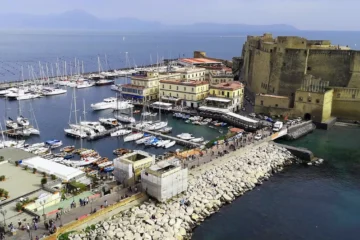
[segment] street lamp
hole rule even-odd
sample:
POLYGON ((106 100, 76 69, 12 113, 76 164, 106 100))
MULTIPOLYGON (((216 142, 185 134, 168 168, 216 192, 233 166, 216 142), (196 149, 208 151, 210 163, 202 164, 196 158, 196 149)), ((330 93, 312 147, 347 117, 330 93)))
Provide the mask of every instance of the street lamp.
POLYGON ((40 204, 42 205, 43 211, 43 215, 45 221, 46 219, 46 217, 44 209, 45 204, 45 200, 42 200, 41 202, 40 200, 40 204))
POLYGON ((120 202, 120 196, 121 190, 119 185, 116 189, 116 191, 118 198, 118 202, 120 202))
POLYGON ((7 210, 3 209, 2 208, 2 207, 0 207, 0 212, 3 216, 4 220, 4 232, 7 232, 5 231, 6 227, 6 218, 7 210))

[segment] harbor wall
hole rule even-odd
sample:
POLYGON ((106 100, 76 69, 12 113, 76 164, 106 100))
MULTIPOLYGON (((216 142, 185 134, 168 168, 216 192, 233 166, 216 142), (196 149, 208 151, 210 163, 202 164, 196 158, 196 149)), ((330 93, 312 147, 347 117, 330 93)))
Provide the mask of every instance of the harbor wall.
POLYGON ((304 148, 300 148, 283 144, 280 144, 276 143, 277 146, 285 148, 289 151, 295 156, 299 158, 308 162, 312 161, 314 157, 314 154, 309 150, 304 148))

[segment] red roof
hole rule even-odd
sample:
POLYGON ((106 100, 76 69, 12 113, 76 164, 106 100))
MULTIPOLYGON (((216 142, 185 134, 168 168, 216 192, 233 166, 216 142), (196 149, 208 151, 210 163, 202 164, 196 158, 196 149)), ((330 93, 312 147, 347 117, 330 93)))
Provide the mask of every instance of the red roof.
POLYGON ((222 83, 215 85, 210 86, 210 88, 222 89, 235 90, 239 89, 244 88, 243 84, 237 81, 232 81, 230 82, 222 83))
POLYGON ((179 59, 179 60, 186 63, 195 64, 221 64, 221 62, 208 59, 204 58, 183 58, 179 59))

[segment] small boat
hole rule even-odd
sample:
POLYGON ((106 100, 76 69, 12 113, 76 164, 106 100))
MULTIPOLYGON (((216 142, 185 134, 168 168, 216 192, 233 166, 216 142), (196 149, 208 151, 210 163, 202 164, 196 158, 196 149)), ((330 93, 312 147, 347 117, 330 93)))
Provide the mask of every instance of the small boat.
POLYGON ((188 133, 183 133, 178 135, 177 136, 177 137, 182 139, 185 140, 189 140, 195 138, 191 136, 193 135, 188 133))
POLYGON ((14 129, 20 128, 19 127, 18 123, 17 123, 10 118, 7 119, 5 123, 7 128, 14 129))
POLYGON ((114 171, 114 166, 108 166, 107 168, 106 166, 103 170, 103 172, 107 172, 105 173, 110 172, 114 171))
POLYGON ((157 122, 145 128, 147 130, 158 130, 163 128, 167 126, 168 124, 168 122, 166 122, 160 121, 162 122, 157 122))
POLYGON ((146 136, 148 137, 144 137, 136 141, 136 144, 143 144, 147 141, 153 137, 154 136, 146 136))
POLYGON ((124 138, 124 142, 133 141, 135 141, 143 137, 144 135, 143 133, 139 132, 138 133, 134 133, 129 135, 125 137, 124 138))
POLYGON ((26 129, 33 135, 40 135, 40 131, 37 129, 33 127, 30 127, 26 129))
POLYGON ((158 138, 154 137, 153 137, 144 143, 146 147, 147 146, 151 146, 156 144, 159 140, 158 138))
POLYGON ((130 116, 128 116, 124 114, 115 114, 114 117, 118 120, 125 123, 135 123, 135 118, 134 118, 130 116))
POLYGON ((53 140, 49 140, 45 142, 45 145, 52 149, 57 148, 61 146, 62 146, 63 142, 62 144, 62 141, 54 139, 53 140))
POLYGON ((75 146, 66 146, 60 149, 61 152, 68 152, 66 153, 71 152, 75 150, 75 146))
POLYGON ((158 142, 157 142, 155 146, 158 147, 163 147, 171 142, 171 140, 162 140, 158 142))
POLYGON ((118 119, 112 118, 101 118, 100 117, 99 122, 102 124, 106 126, 115 127, 119 125, 118 121, 116 120, 118 119))
POLYGON ((102 158, 94 163, 94 165, 98 165, 98 166, 105 163, 109 162, 108 159, 109 158, 103 157, 102 158))
POLYGON ((166 127, 164 128, 157 131, 164 134, 169 133, 172 131, 172 127, 166 127))
POLYGON ((204 121, 200 122, 199 121, 199 125, 206 125, 210 122, 204 121))
POLYGON ((27 93, 28 94, 21 95, 15 98, 18 100, 25 100, 34 99, 40 97, 40 96, 39 94, 27 93))
POLYGON ((126 135, 131 133, 132 131, 133 130, 121 129, 117 131, 110 134, 111 137, 116 137, 126 135))
POLYGON ((135 125, 135 128, 141 129, 149 127, 152 123, 152 121, 144 121, 146 122, 142 122, 135 125))
POLYGON ((176 141, 171 141, 171 142, 165 145, 164 148, 166 149, 171 147, 175 145, 176 143, 176 141))
POLYGON ((77 138, 86 138, 87 136, 87 135, 84 129, 76 128, 72 128, 68 129, 64 129, 64 131, 67 135, 77 138))
POLYGON ((64 94, 68 91, 66 89, 56 88, 43 88, 42 90, 42 94, 45 96, 49 96, 56 95, 64 94))
POLYGON ((189 141, 197 143, 199 142, 203 142, 204 140, 204 138, 202 137, 200 138, 194 138, 189 141))
POLYGON ((22 116, 18 116, 20 117, 17 117, 17 123, 21 126, 29 126, 30 124, 29 120, 26 118, 22 116))
POLYGON ((79 89, 86 88, 94 86, 94 83, 92 82, 87 81, 83 81, 79 83, 77 83, 76 88, 79 89))
POLYGON ((114 108, 116 106, 117 98, 115 97, 109 97, 111 98, 106 98, 101 102, 100 102, 93 104, 90 105, 91 107, 94 111, 108 109, 114 108))
POLYGON ((122 155, 132 152, 131 150, 122 148, 120 148, 115 150, 114 149, 113 154, 120 156, 118 155, 122 155))
POLYGON ((113 85, 115 81, 111 79, 101 79, 95 82, 96 87, 97 86, 112 85, 113 85))
POLYGON ((101 169, 102 169, 109 166, 113 164, 111 161, 106 161, 108 162, 104 162, 98 165, 98 168, 101 169))
POLYGON ((70 159, 74 157, 74 155, 72 154, 68 154, 64 156, 63 159, 70 159))
POLYGON ((191 121, 190 120, 186 120, 185 123, 191 123, 191 121))

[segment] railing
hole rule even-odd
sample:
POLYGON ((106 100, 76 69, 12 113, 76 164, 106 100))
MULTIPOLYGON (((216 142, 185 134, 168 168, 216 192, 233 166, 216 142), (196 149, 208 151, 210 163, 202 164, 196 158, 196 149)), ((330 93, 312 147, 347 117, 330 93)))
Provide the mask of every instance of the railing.
POLYGON ((82 217, 78 218, 78 220, 71 222, 62 227, 57 230, 57 232, 45 238, 45 240, 55 240, 62 234, 73 230, 88 222, 108 213, 116 209, 136 200, 143 198, 146 195, 143 193, 138 193, 134 195, 108 207, 102 209, 93 214, 89 215, 86 215, 82 217))

